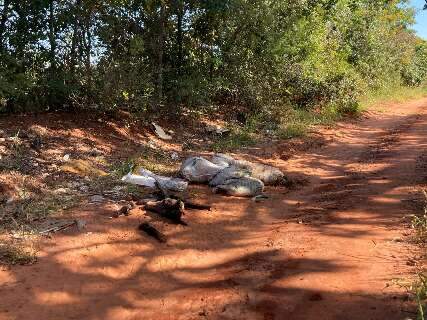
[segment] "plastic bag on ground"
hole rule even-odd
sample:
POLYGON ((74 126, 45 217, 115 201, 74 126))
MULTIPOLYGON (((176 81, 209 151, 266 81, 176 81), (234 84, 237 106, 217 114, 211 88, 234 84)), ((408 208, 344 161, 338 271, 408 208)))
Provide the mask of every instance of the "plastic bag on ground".
POLYGON ((251 176, 262 181, 266 185, 273 185, 278 183, 284 178, 284 174, 278 169, 272 166, 262 164, 258 163, 253 163, 249 161, 243 160, 236 160, 229 156, 224 154, 215 154, 212 158, 212 162, 218 165, 225 165, 239 167, 239 168, 247 170, 251 172, 251 176))
POLYGON ((131 172, 120 179, 124 182, 147 187, 152 188, 157 188, 159 187, 166 190, 177 192, 182 192, 186 190, 188 186, 188 182, 181 179, 173 178, 157 175, 148 170, 140 169, 139 171, 140 175, 132 174, 131 172))
POLYGON ((224 154, 219 153, 214 155, 213 154, 211 161, 213 163, 220 166, 225 167, 232 165, 236 160, 229 156, 224 154))
POLYGON ((229 195, 243 197, 251 197, 262 194, 263 190, 264 190, 264 186, 263 182, 257 179, 250 177, 240 177, 242 178, 229 179, 223 184, 219 185, 214 188, 214 193, 225 193, 229 195))
POLYGON ((205 183, 209 182, 216 174, 222 170, 226 166, 217 165, 201 157, 190 157, 184 161, 181 167, 180 172, 182 176, 187 180, 192 182, 205 183))
POLYGON ((136 175, 130 172, 123 177, 122 176, 121 181, 132 184, 137 185, 143 186, 151 188, 156 188, 156 180, 152 177, 136 175))
POLYGON ((143 176, 151 177, 154 178, 158 185, 163 189, 170 190, 168 191, 182 192, 186 190, 188 186, 188 182, 182 179, 168 177, 157 175, 148 170, 141 168, 140 170, 139 168, 139 173, 143 176))
POLYGON ((225 184, 228 180, 237 178, 248 177, 251 175, 251 171, 237 167, 233 165, 230 166, 223 169, 212 178, 209 183, 209 186, 214 187, 218 186, 219 185, 225 184))

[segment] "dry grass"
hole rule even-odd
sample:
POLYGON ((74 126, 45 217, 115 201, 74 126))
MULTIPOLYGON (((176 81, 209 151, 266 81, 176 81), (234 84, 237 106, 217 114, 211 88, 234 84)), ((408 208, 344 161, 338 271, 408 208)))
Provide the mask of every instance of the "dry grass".
POLYGON ((8 242, 0 242, 0 265, 26 265, 35 263, 37 260, 37 250, 34 242, 24 242, 16 241, 12 242, 10 241, 8 242))

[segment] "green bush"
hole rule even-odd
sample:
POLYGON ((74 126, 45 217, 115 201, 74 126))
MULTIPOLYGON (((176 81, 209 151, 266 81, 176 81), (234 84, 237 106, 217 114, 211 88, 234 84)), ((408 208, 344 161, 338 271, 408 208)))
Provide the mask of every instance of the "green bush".
POLYGON ((423 43, 419 44, 415 47, 415 51, 414 56, 409 65, 406 66, 402 71, 402 75, 403 81, 406 85, 411 86, 418 86, 422 84, 426 80, 427 76, 427 45, 424 41, 423 43))

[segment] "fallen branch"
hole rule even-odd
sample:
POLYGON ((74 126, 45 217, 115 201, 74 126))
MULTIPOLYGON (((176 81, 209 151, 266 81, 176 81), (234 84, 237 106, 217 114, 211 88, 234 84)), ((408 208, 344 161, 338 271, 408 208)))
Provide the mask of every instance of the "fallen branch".
POLYGON ((178 224, 187 225, 181 218, 184 213, 184 205, 183 201, 175 199, 167 198, 160 201, 150 201, 146 203, 144 207, 146 210, 154 212, 178 224))
POLYGON ((206 210, 210 211, 211 210, 211 206, 210 205, 206 205, 193 202, 192 202, 188 200, 183 200, 185 207, 185 208, 199 210, 206 210))
POLYGON ((145 222, 146 223, 141 223, 138 228, 139 230, 143 231, 148 235, 156 239, 160 242, 162 243, 166 243, 167 241, 167 240, 166 236, 151 225, 149 223, 145 222))

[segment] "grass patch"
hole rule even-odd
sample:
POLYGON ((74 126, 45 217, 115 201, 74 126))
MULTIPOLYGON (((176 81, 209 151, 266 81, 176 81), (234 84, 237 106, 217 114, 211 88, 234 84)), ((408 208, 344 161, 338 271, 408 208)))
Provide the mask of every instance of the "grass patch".
POLYGON ((295 123, 291 123, 283 126, 278 132, 280 137, 284 139, 289 139, 293 138, 302 137, 306 135, 308 127, 304 123, 296 122, 295 123))
POLYGON ((137 173, 136 170, 141 167, 154 173, 167 176, 174 175, 178 172, 180 162, 171 158, 170 154, 160 149, 156 149, 149 147, 144 147, 139 153, 133 156, 125 161, 113 164, 110 168, 111 175, 114 177, 119 178, 131 171, 137 173))
POLYGON ((54 190, 49 188, 45 185, 37 182, 35 178, 17 172, 13 172, 7 176, 3 176, 3 179, 13 184, 14 190, 14 197, 9 201, 4 202, 0 204, 0 212, 2 212, 0 219, 0 229, 6 231, 21 230, 32 232, 32 223, 51 215, 67 209, 75 205, 79 196, 68 189, 60 188, 54 190))
POLYGON ((427 275, 425 274, 421 274, 421 272, 418 276, 418 280, 414 283, 413 288, 416 297, 417 307, 418 316, 417 317, 418 320, 425 320, 426 301, 427 297, 427 275))
POLYGON ((385 88, 375 91, 369 93, 361 98, 360 105, 360 110, 365 110, 374 108, 378 111, 385 111, 387 104, 394 103, 399 103, 404 102, 410 100, 422 98, 427 96, 427 84, 420 86, 416 87, 398 86, 394 86, 389 88, 385 88))
POLYGON ((331 106, 322 110, 318 111, 314 110, 291 110, 282 116, 281 122, 277 130, 277 135, 281 138, 288 139, 305 136, 309 132, 311 128, 317 125, 333 125, 335 121, 336 121, 342 117, 338 110, 331 106))
MULTIPOLYGON (((423 205, 422 214, 414 215, 412 221, 412 227, 415 231, 414 240, 423 248, 425 248, 427 241, 427 194, 426 190, 422 190, 423 196, 423 205)), ((418 278, 411 287, 412 291, 416 298, 418 315, 417 319, 421 320, 425 320, 426 305, 427 297, 427 274, 424 272, 420 272, 417 274, 418 278)))
POLYGON ((347 110, 344 110, 332 104, 320 110, 311 110, 297 109, 284 107, 283 110, 279 110, 280 116, 275 117, 271 117, 259 115, 249 118, 245 126, 233 126, 229 135, 221 138, 214 142, 211 149, 216 152, 224 152, 249 146, 254 144, 262 137, 266 127, 270 127, 270 131, 279 138, 286 139, 301 137, 305 136, 314 127, 320 125, 332 126, 337 121, 342 119, 343 115, 348 114, 356 116, 365 110, 374 106, 380 111, 390 103, 402 102, 427 96, 427 85, 415 87, 396 86, 372 92, 361 98, 359 105, 347 110))
POLYGON ((226 137, 222 137, 213 143, 211 147, 212 151, 217 152, 225 152, 241 148, 250 146, 255 144, 258 138, 256 134, 247 130, 244 126, 243 128, 236 128, 232 129, 230 133, 226 137))
POLYGON ((321 110, 285 109, 280 111, 281 115, 274 116, 264 116, 260 115, 249 118, 244 126, 235 126, 230 128, 230 133, 226 137, 222 137, 215 141, 211 147, 212 151, 217 152, 225 152, 253 145, 266 136, 271 135, 284 139, 288 139, 305 136, 309 132, 311 128, 317 125, 331 125, 342 116, 337 109, 332 106, 321 110))
POLYGON ((0 265, 26 265, 35 263, 37 260, 37 251, 33 244, 29 246, 22 243, 0 243, 0 265))
POLYGON ((31 152, 29 149, 18 136, 18 132, 12 139, 9 143, 8 149, 8 153, 2 155, 0 152, 0 172, 5 171, 14 171, 27 172, 28 170, 27 166, 28 160, 28 156, 31 152))

